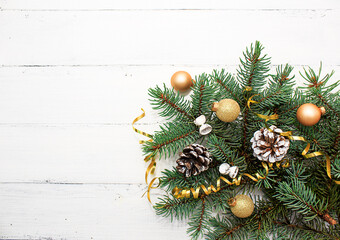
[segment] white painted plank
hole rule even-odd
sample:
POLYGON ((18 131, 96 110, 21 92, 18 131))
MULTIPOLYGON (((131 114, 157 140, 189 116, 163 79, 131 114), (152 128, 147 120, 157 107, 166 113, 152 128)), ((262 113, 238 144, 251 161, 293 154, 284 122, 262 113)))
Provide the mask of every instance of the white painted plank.
MULTIPOLYGON (((0 174, 0 182, 32 182, 37 183, 41 182, 82 183, 144 183, 144 175, 148 164, 143 161, 142 151, 138 141, 142 136, 134 132, 130 124, 119 124, 115 125, 90 126, 82 125, 44 126, 29 125, 17 126, 12 127, 0 125, 0 157, 1 161, 0 174)), ((159 161, 157 173, 165 168, 169 168, 176 163, 173 159, 159 161)), ((156 125, 143 125, 138 127, 150 133, 159 127, 156 125)))
POLYGON ((124 11, 108 12, 104 11, 86 12, 78 11, 44 12, 0 11, 0 65, 104 65, 127 64, 202 64, 213 65, 220 64, 231 65, 236 63, 238 58, 245 47, 256 40, 260 40, 266 46, 267 50, 274 59, 289 62, 295 65, 307 64, 314 64, 323 59, 333 66, 340 63, 340 51, 338 47, 340 40, 340 9, 330 10, 303 11, 299 10, 285 11, 243 11, 236 10, 216 11, 124 11))
POLYGON ((95 1, 87 0, 29 0, 31 1, 23 0, 1 0, 0 5, 3 10, 64 10, 76 9, 79 10, 104 10, 127 9, 323 9, 339 7, 339 2, 335 0, 326 0, 322 1, 316 0, 302 0, 298 1, 292 0, 281 0, 277 1, 267 0, 258 1, 248 0, 231 1, 217 0, 208 1, 202 0, 189 0, 185 1, 177 0, 128 0, 121 1, 113 0, 99 0, 95 1))
MULTIPOLYGON (((237 66, 190 66, 178 65, 174 66, 124 66, 90 67, 12 67, 0 68, 0 124, 20 124, 24 123, 48 125, 65 124, 104 124, 121 123, 128 124, 141 113, 141 107, 147 111, 147 117, 140 122, 146 123, 155 123, 162 121, 151 108, 147 91, 149 87, 165 84, 169 86, 171 74, 179 70, 186 70, 193 76, 204 72, 211 73, 213 68, 220 69, 224 67, 235 74, 237 66)), ((330 82, 334 82, 340 78, 340 66, 329 66, 325 61, 323 69, 324 75, 334 69, 336 71, 330 82)), ((302 85, 302 78, 299 74, 303 67, 299 66, 294 70, 298 84, 302 85)), ((316 62, 312 67, 317 70, 320 64, 316 62)), ((237 57, 232 57, 237 64, 237 57)))
MULTIPOLYGON (((116 123, 131 123, 134 118, 141 114, 140 108, 143 107, 150 115, 150 108, 147 89, 158 84, 163 86, 163 82, 169 85, 171 75, 180 68, 169 66, 154 66, 138 67, 119 66, 115 67, 95 67, 19 68, 0 68, 0 117, 0 123, 41 123, 46 124, 67 123, 105 124, 116 123)), ((205 70, 211 72, 212 67, 179 67, 190 72, 193 76, 205 70)), ((159 120, 151 116, 146 122, 155 122, 159 120)))
POLYGON ((1 195, 0 208, 0 239, 46 239, 54 240, 77 239, 87 240, 128 239, 151 239, 158 240, 187 239, 186 231, 187 225, 183 222, 170 222, 169 218, 164 218, 157 216, 146 198, 140 198, 145 190, 144 186, 136 185, 70 185, 40 184, 0 184, 1 195))

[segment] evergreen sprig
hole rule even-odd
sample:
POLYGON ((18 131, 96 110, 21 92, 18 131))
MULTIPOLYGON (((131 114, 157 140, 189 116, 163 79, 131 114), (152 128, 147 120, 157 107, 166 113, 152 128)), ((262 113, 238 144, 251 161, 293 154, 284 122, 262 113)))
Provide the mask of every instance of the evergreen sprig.
POLYGON ((149 88, 149 92, 151 104, 155 110, 160 110, 159 115, 168 119, 174 118, 175 121, 181 120, 188 121, 192 121, 194 116, 190 115, 190 105, 189 101, 185 100, 183 96, 178 92, 174 93, 172 89, 167 88, 164 83, 163 89, 157 86, 153 89, 154 88, 149 88))
POLYGON ((185 124, 178 122, 169 122, 160 126, 161 130, 156 132, 153 136, 153 142, 146 142, 143 147, 145 154, 154 154, 159 153, 161 158, 163 156, 168 157, 177 153, 179 149, 180 149, 191 143, 196 141, 199 137, 199 133, 197 131, 197 127, 192 123, 185 123, 185 124))
POLYGON ((206 232, 210 230, 209 221, 211 213, 210 209, 209 208, 208 203, 205 197, 202 197, 199 202, 195 209, 193 210, 189 223, 189 227, 187 231, 193 239, 198 239, 199 237, 203 237, 205 233, 206 232))
POLYGON ((218 137, 215 135, 211 134, 209 137, 208 146, 210 150, 210 151, 215 158, 216 161, 218 161, 222 163, 226 162, 232 165, 239 166, 241 172, 246 170, 247 166, 244 156, 239 156, 237 152, 233 151, 223 139, 218 137))
POLYGON ((327 205, 325 199, 318 199, 315 193, 307 186, 302 182, 296 178, 291 178, 289 182, 280 182, 277 188, 277 192, 274 196, 288 208, 293 210, 303 215, 305 220, 309 221, 313 219, 318 216, 322 217, 326 209, 327 205))
POLYGON ((243 54, 244 59, 240 58, 241 65, 240 65, 238 71, 237 78, 243 90, 246 87, 251 87, 255 93, 260 92, 267 81, 266 80, 269 70, 270 60, 267 56, 262 54, 263 46, 257 40, 254 45, 252 44, 250 48, 246 48, 246 50, 243 54))
POLYGON ((214 70, 210 77, 212 81, 212 82, 216 84, 216 99, 219 100, 226 98, 230 98, 233 99, 238 102, 241 102, 242 90, 238 83, 235 79, 233 75, 225 71, 225 69, 221 69, 220 71, 214 70))
POLYGON ((198 117, 201 115, 210 116, 212 112, 211 110, 211 106, 214 101, 215 90, 214 89, 210 83, 209 85, 208 75, 204 74, 202 74, 196 78, 196 82, 192 89, 191 101, 192 103, 192 109, 191 111, 193 116, 198 117))

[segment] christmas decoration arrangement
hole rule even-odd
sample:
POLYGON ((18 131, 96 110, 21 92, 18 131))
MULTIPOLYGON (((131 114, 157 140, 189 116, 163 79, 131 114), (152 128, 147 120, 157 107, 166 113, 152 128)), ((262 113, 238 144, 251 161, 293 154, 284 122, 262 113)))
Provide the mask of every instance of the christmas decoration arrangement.
MULTIPOLYGON (((259 42, 255 42, 243 53, 237 73, 233 75, 225 70, 214 70, 212 74, 202 74, 192 79, 189 73, 182 71, 176 72, 171 78, 171 87, 163 86, 149 89, 150 100, 153 108, 168 121, 160 126, 160 130, 151 135, 138 129, 133 125, 135 131, 149 139, 140 141, 148 167, 145 174, 147 185, 147 197, 151 203, 152 188, 160 188, 166 192, 163 196, 152 200, 153 207, 158 215, 188 221, 188 235, 194 239, 340 239, 340 95, 338 89, 340 81, 328 84, 333 72, 321 77, 321 66, 317 73, 311 68, 304 69, 300 75, 305 81, 304 87, 296 87, 292 73, 293 67, 287 64, 278 66, 275 70, 270 72, 270 58, 263 54, 263 47, 259 42), (152 176, 159 160, 173 158, 173 167, 163 170, 161 176, 152 176)), ((146 115, 143 109, 143 114, 133 120, 134 124, 146 115)))

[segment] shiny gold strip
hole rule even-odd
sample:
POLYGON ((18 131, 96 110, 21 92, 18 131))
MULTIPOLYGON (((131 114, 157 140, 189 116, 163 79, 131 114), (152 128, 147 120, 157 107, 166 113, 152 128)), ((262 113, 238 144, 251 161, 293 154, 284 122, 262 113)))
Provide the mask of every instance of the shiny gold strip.
POLYGON ((328 177, 334 181, 335 183, 339 185, 340 184, 340 180, 333 180, 331 176, 331 168, 330 157, 327 155, 325 155, 326 159, 326 168, 328 177))
POLYGON ((144 141, 146 140, 140 140, 139 143, 142 144, 146 142, 147 141, 152 141, 152 138, 153 136, 149 134, 137 129, 133 126, 134 124, 145 116, 145 112, 143 108, 140 109, 144 112, 141 115, 134 119, 132 123, 132 127, 134 131, 151 139, 144 141))
MULTIPOLYGON (((144 158, 145 163, 146 162, 151 161, 146 170, 145 175, 145 181, 147 185, 148 183, 148 188, 146 192, 147 193, 147 197, 150 203, 151 203, 150 194, 150 190, 156 188, 160 185, 160 180, 157 186, 152 186, 154 182, 158 179, 160 179, 157 177, 153 178, 150 182, 149 184, 148 182, 148 178, 149 174, 154 174, 156 167, 156 158, 154 154, 152 153, 148 155, 144 158)), ((133 130, 138 133, 151 139, 147 140, 140 140, 139 142, 140 144, 144 144, 146 142, 152 142, 153 140, 153 136, 152 135, 137 129, 133 126, 135 123, 144 117, 145 117, 145 112, 143 108, 140 109, 144 112, 142 114, 133 120, 132 125, 133 130)), ((144 196, 145 192, 143 195, 144 196)))
POLYGON ((159 187, 160 183, 160 179, 159 181, 157 185, 158 186, 152 186, 157 179, 158 179, 160 178, 156 177, 154 178, 150 181, 150 182, 148 186, 147 193, 147 197, 149 202, 152 203, 151 200, 150 195, 150 191, 151 189, 155 189, 159 187))
MULTIPOLYGON (((172 192, 175 197, 178 198, 190 198, 191 196, 191 192, 194 198, 198 198, 199 196, 200 190, 202 190, 205 195, 209 195, 213 192, 217 192, 221 190, 221 180, 225 182, 227 184, 231 186, 232 185, 237 185, 237 186, 241 184, 242 177, 245 176, 256 182, 267 177, 269 172, 268 164, 262 161, 262 165, 266 171, 266 172, 265 176, 262 176, 258 173, 255 174, 255 176, 249 175, 251 174, 245 173, 241 174, 238 178, 233 179, 232 182, 222 176, 219 177, 216 181, 216 188, 213 184, 207 187, 203 185, 201 185, 195 189, 194 188, 186 189, 181 189, 177 187, 174 188, 172 192)), ((286 165, 287 167, 290 165, 286 165)))
MULTIPOLYGON (((270 116, 266 115, 260 114, 252 111, 250 105, 252 104, 250 103, 255 103, 255 104, 259 103, 259 102, 252 100, 252 98, 260 94, 254 94, 256 95, 252 95, 247 101, 247 105, 250 110, 256 115, 260 118, 265 119, 266 121, 270 120, 274 120, 279 118, 279 115, 278 114, 268 115, 270 116)), ((248 91, 250 90, 245 90, 248 91)))
POLYGON ((145 180, 146 184, 148 184, 148 180, 146 179, 148 179, 148 175, 150 174, 154 174, 154 172, 156 167, 156 163, 155 158, 152 158, 152 160, 148 167, 147 168, 145 174, 145 180))
POLYGON ((292 136, 292 132, 291 131, 287 132, 280 133, 280 135, 285 136, 287 136, 290 140, 294 140, 303 141, 307 143, 307 145, 301 154, 306 159, 323 155, 325 155, 326 161, 326 168, 327 176, 331 179, 337 184, 340 184, 340 181, 334 180, 332 179, 331 174, 331 170, 330 157, 326 154, 320 151, 309 153, 308 152, 310 148, 310 144, 304 137, 298 136, 292 136))

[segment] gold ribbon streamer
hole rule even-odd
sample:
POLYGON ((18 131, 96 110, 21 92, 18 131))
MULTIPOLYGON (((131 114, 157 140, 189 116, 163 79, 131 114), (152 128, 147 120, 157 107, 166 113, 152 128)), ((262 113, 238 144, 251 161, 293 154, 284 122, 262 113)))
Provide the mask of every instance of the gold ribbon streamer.
MULTIPOLYGON (((145 173, 145 181, 147 185, 148 183, 148 175, 150 174, 154 174, 156 166, 156 163, 155 158, 152 153, 150 154, 144 158, 144 161, 147 162, 150 160, 151 160, 151 162, 147 168, 146 172, 145 173)), ((144 112, 142 114, 133 120, 132 125, 133 130, 138 133, 151 139, 147 140, 140 140, 139 143, 142 144, 148 141, 151 142, 153 141, 152 137, 153 137, 152 135, 135 128, 133 125, 138 121, 144 117, 145 117, 145 112, 143 108, 140 109, 144 112)))
MULTIPOLYGON (((148 186, 147 193, 147 197, 149 202, 152 203, 151 201, 150 194, 151 189, 155 189, 159 187, 160 183, 160 179, 158 177, 154 177, 156 178, 153 178, 150 182, 148 186), (157 186, 152 186, 157 179, 159 179, 159 184, 158 182, 157 186)), ((144 195, 143 193, 143 195, 142 198, 144 195)))
MULTIPOLYGON (((279 115, 278 114, 268 115, 270 116, 261 114, 254 112, 252 112, 260 118, 265 119, 266 121, 270 120, 274 120, 279 118, 279 115)), ((252 95, 247 101, 247 104, 248 108, 252 111, 250 106, 252 102, 253 103, 260 103, 254 100, 252 100, 252 98, 260 94, 254 94, 256 95, 252 95)), ((246 86, 244 90, 245 91, 251 91, 252 89, 252 87, 246 86)))
MULTIPOLYGON (((153 189, 157 188, 159 186, 160 182, 159 182, 157 186, 152 186, 157 179, 160 179, 157 177, 153 178, 150 182, 149 184, 148 182, 148 178, 149 174, 154 174, 156 167, 156 159, 155 154, 152 153, 148 155, 144 158, 145 163, 151 160, 151 161, 146 170, 145 175, 145 181, 148 186, 148 188, 146 192, 147 193, 147 197, 150 203, 151 203, 150 194, 150 190, 153 189)), ((143 108, 140 109, 144 112, 142 114, 133 120, 132 125, 133 130, 138 133, 151 139, 147 140, 140 140, 139 143, 142 144, 148 141, 148 142, 152 142, 153 140, 153 136, 134 127, 133 125, 138 121, 144 117, 145 117, 145 112, 143 108)), ((142 197, 146 194, 144 193, 142 197)))
POLYGON ((327 154, 325 155, 326 159, 326 164, 327 174, 329 178, 333 180, 336 184, 340 184, 340 180, 336 180, 332 179, 331 174, 331 167, 330 158, 327 154))
POLYGON ((134 124, 145 116, 145 112, 143 108, 140 109, 144 112, 141 115, 134 119, 132 123, 132 127, 134 131, 151 139, 144 141, 146 140, 140 140, 139 143, 142 144, 146 142, 147 141, 148 141, 152 142, 152 138, 153 136, 149 134, 137 129, 133 126, 134 124))
MULTIPOLYGON (((227 179, 222 176, 219 177, 216 181, 216 189, 214 185, 209 185, 211 186, 207 187, 203 185, 198 186, 196 189, 192 188, 188 189, 181 189, 177 187, 175 187, 172 191, 173 195, 177 198, 190 198, 192 192, 192 194, 193 198, 198 198, 199 196, 200 190, 202 190, 205 195, 209 195, 213 192, 217 192, 221 190, 221 180, 225 182, 227 184, 231 186, 232 185, 236 185, 236 186, 240 185, 243 176, 245 176, 256 182, 260 180, 261 179, 266 179, 268 175, 269 171, 269 166, 271 169, 273 165, 262 162, 262 165, 266 171, 266 172, 265 176, 262 176, 258 173, 255 174, 255 177, 247 173, 242 174, 237 178, 233 179, 231 182, 227 179)), ((281 167, 288 166, 290 166, 286 164, 281 167)), ((280 166, 280 164, 276 166, 280 166)))
MULTIPOLYGON (((288 159, 284 159, 284 160, 275 163, 276 167, 280 169, 282 166, 282 168, 286 168, 290 166, 289 161, 288 159), (285 162, 284 164, 282 163, 285 162)), ((272 163, 268 163, 269 168, 272 169, 273 169, 273 165, 275 164, 272 163)))
POLYGON ((154 174, 156 167, 156 161, 154 157, 153 157, 150 164, 149 165, 146 170, 145 175, 145 181, 147 185, 148 183, 148 175, 150 174, 154 174))
MULTIPOLYGON (((292 136, 292 132, 290 131, 286 131, 288 132, 284 132, 280 133, 280 135, 288 137, 288 139, 292 140, 303 141, 307 143, 307 145, 301 154, 306 159, 323 155, 325 155, 326 161, 326 168, 327 176, 331 179, 337 184, 340 184, 340 181, 339 181, 332 179, 331 174, 331 168, 330 157, 326 154, 320 151, 309 153, 308 152, 310 148, 310 144, 304 137, 298 136, 292 136)), ((272 131, 271 129, 267 127, 268 131, 272 131)))

